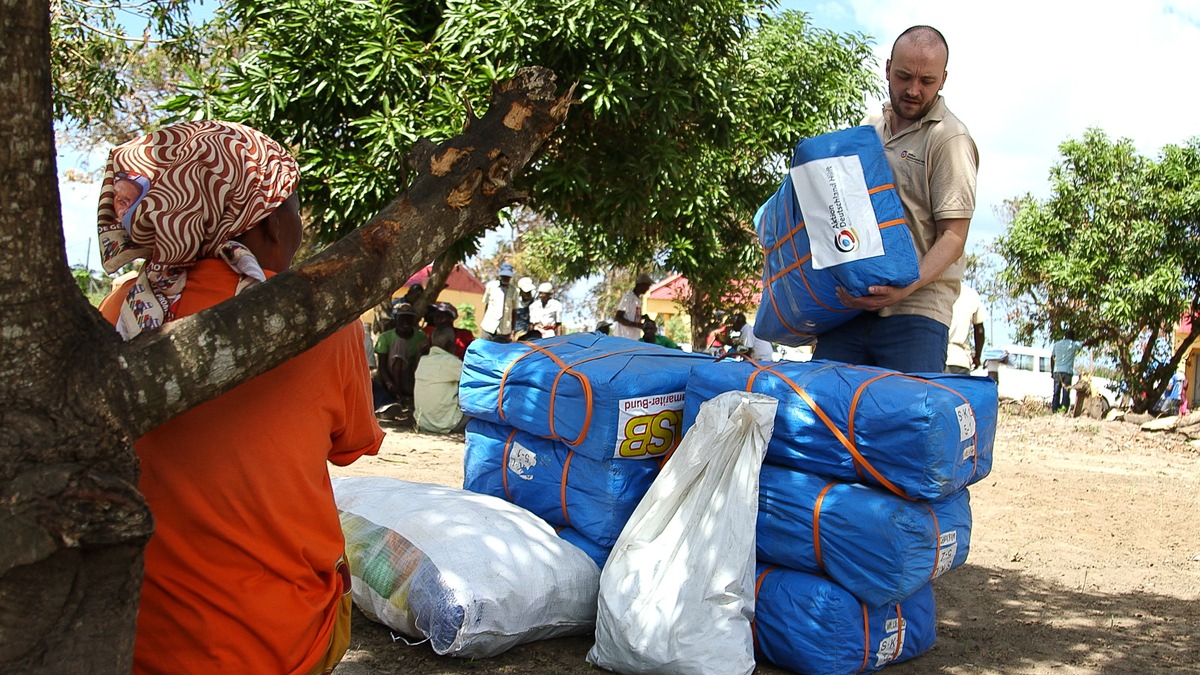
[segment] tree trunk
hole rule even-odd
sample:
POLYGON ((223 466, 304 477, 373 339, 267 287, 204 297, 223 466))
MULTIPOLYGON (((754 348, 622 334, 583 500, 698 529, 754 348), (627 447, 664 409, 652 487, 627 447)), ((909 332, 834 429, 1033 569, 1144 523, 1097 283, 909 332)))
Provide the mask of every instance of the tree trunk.
POLYGON ((0 165, 0 376, 0 561, 0 672, 129 672, 144 546, 152 531, 152 518, 137 488, 137 464, 131 443, 146 431, 309 348, 394 291, 416 270, 465 233, 494 223, 499 209, 523 199, 511 182, 565 117, 573 92, 555 98, 553 73, 531 68, 495 88, 487 115, 470 119, 463 134, 440 145, 420 143, 411 157, 417 176, 409 190, 370 223, 302 265, 222 304, 124 344, 84 299, 67 269, 58 196, 50 98, 48 2, 0 0, 0 165))
POLYGON ((440 293, 445 289, 449 277, 456 265, 460 262, 457 255, 452 254, 450 250, 445 250, 434 259, 421 296, 417 310, 418 316, 423 316, 427 307, 434 302, 440 293))

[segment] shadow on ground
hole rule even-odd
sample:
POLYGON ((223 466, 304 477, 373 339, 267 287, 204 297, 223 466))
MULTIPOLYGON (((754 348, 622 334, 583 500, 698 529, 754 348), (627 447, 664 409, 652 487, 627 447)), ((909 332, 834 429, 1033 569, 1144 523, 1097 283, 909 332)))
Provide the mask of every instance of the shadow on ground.
MULTIPOLYGON (((1200 604, 1193 600, 1143 593, 1109 595, 1085 592, 1057 585, 1019 571, 997 570, 967 564, 935 582, 939 624, 937 647, 912 662, 890 666, 884 672, 900 675, 932 673, 1088 673, 1126 675, 1154 672, 1200 673, 1200 604)), ((411 647, 393 641, 390 630, 365 618, 356 611, 351 652, 337 671, 339 675, 364 675, 406 673, 440 674, 459 673, 494 674, 535 673, 584 674, 601 672, 584 662, 592 641, 591 635, 525 644, 495 658, 470 660, 438 656, 426 645, 411 647)), ((787 672, 762 663, 756 673, 773 674, 787 672)))

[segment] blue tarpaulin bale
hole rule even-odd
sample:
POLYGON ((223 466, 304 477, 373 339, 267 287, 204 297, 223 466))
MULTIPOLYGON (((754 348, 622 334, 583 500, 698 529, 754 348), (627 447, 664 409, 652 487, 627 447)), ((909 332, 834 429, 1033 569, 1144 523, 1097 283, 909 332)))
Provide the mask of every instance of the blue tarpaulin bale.
POLYGON ((595 460, 584 456, 561 443, 529 434, 504 425, 474 419, 468 422, 464 455, 464 490, 497 496, 534 513, 554 527, 571 527, 600 547, 611 548, 626 522, 658 474, 661 466, 656 460, 613 459, 595 460))
POLYGON ((467 350, 460 385, 460 405, 466 415, 496 423, 505 424, 535 435, 561 441, 583 456, 597 460, 617 457, 656 459, 667 455, 680 441, 684 389, 691 367, 710 358, 642 342, 590 333, 579 333, 529 342, 503 344, 476 339, 467 350))
POLYGON ((835 481, 785 467, 764 464, 760 476, 759 508, 756 531, 758 561, 827 576, 872 607, 901 601, 947 571, 964 563, 969 555, 971 515, 968 491, 963 490, 936 502, 909 501, 870 486, 835 481))
POLYGON ((919 279, 919 261, 882 144, 873 126, 859 126, 803 140, 795 148, 790 171, 775 194, 764 203, 754 218, 764 255, 763 296, 755 321, 755 334, 764 339, 788 345, 808 344, 812 338, 853 318, 858 312, 838 301, 835 289, 840 286, 855 296, 867 295, 870 285, 905 287, 919 279))
POLYGON ((702 402, 733 389, 767 394, 781 400, 765 461, 827 477, 876 485, 905 498, 932 500, 945 497, 983 478, 990 472, 998 406, 996 383, 988 378, 941 374, 905 374, 890 370, 823 361, 798 362, 782 361, 762 365, 749 362, 711 362, 693 368, 685 399, 684 430, 690 427, 702 402))
POLYGON ((802 572, 759 564, 756 569, 757 575, 754 628, 757 648, 765 660, 801 675, 834 675, 875 672, 888 665, 912 659, 930 650, 936 642, 935 602, 931 585, 926 585, 900 603, 874 607, 865 606, 848 591, 828 579, 802 572))
POLYGON ((613 548, 601 546, 592 541, 573 528, 565 527, 556 527, 555 530, 559 537, 580 549, 592 559, 602 570, 613 548))

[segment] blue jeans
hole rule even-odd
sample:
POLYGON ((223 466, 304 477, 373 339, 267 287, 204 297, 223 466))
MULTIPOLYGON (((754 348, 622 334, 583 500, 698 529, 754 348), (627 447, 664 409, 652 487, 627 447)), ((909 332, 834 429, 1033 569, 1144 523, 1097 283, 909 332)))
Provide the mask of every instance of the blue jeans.
POLYGON ((1052 372, 1053 383, 1052 410, 1067 409, 1070 407, 1070 392, 1069 388, 1073 380, 1073 373, 1052 372))
POLYGON ((919 315, 895 315, 883 318, 872 312, 863 312, 848 322, 821 335, 818 339, 812 358, 830 360, 859 365, 876 366, 904 372, 942 373, 945 367, 948 342, 948 327, 938 321, 919 315))

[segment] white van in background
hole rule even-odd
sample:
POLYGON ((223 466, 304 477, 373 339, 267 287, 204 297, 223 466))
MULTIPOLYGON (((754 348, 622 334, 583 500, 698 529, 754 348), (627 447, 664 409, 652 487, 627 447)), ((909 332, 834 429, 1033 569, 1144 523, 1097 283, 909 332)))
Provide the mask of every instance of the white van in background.
MULTIPOLYGON (((999 349, 1007 353, 1007 358, 1000 362, 998 374, 999 378, 998 389, 1000 397, 1021 400, 1032 398, 1042 401, 1049 405, 1053 394, 1053 382, 1051 367, 1051 349, 1021 346, 1006 346, 999 349)), ((1119 398, 1111 381, 1101 377, 1092 377, 1092 384, 1096 393, 1103 397, 1109 408, 1116 406, 1119 398)), ((972 374, 987 376, 987 370, 981 369, 972 374)), ((994 350, 985 350, 985 354, 994 350)))

